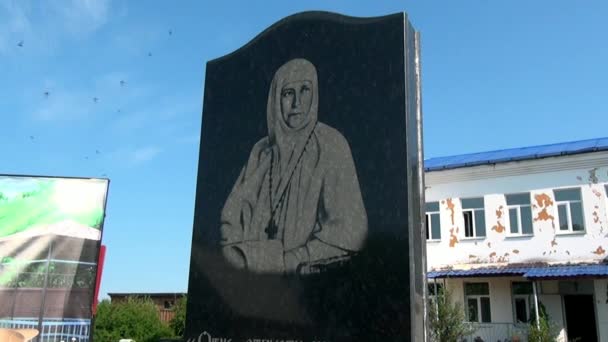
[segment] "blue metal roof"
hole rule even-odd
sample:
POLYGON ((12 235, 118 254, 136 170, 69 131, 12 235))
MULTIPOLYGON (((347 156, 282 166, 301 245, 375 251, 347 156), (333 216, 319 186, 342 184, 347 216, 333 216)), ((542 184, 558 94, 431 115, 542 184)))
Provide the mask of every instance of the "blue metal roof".
POLYGON ((427 273, 427 277, 431 279, 438 278, 446 278, 450 277, 454 278, 467 277, 487 277, 494 276, 517 275, 532 279, 547 278, 566 278, 592 276, 599 277, 603 277, 608 276, 608 264, 582 264, 580 265, 540 266, 542 265, 520 266, 491 267, 463 270, 455 270, 431 271, 427 273))
POLYGON ((596 276, 608 276, 608 265, 600 264, 602 265, 578 265, 556 266, 541 268, 534 268, 525 273, 524 276, 528 278, 556 278, 573 277, 596 276))
POLYGON ((489 267, 473 269, 463 270, 452 270, 434 271, 430 271, 426 274, 428 278, 441 278, 454 277, 454 278, 463 277, 495 276, 514 275, 523 275, 531 267, 512 267, 507 266, 503 267, 489 267))
POLYGON ((545 145, 516 148, 492 151, 452 156, 432 158, 425 160, 425 171, 435 171, 465 167, 501 163, 513 161, 529 160, 556 156, 567 155, 608 150, 608 137, 545 145))

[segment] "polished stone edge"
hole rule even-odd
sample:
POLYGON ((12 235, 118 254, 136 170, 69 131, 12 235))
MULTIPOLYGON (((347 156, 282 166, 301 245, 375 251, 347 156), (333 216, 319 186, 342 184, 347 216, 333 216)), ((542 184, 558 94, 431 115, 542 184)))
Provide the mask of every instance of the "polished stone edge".
POLYGON ((333 12, 323 11, 304 11, 288 16, 276 22, 257 35, 247 43, 232 52, 220 57, 207 61, 208 64, 220 62, 233 56, 243 52, 272 31, 281 26, 289 22, 312 20, 317 20, 335 23, 338 24, 347 24, 352 25, 357 24, 361 25, 370 24, 397 17, 402 17, 406 22, 407 18, 407 14, 404 12, 399 12, 382 16, 368 17, 358 17, 345 15, 333 12))

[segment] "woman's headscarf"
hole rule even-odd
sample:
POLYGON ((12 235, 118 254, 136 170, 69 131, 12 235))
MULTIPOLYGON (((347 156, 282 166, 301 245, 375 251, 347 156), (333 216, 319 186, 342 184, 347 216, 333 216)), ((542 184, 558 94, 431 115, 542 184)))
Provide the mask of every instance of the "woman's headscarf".
POLYGON ((317 72, 315 66, 305 59, 293 59, 283 65, 277 70, 270 86, 267 105, 267 122, 270 145, 276 144, 279 149, 279 156, 281 171, 282 178, 288 170, 292 170, 300 155, 309 136, 317 123, 318 109, 318 85, 317 72), (305 118, 306 122, 303 126, 295 129, 288 126, 283 117, 281 110, 281 96, 282 90, 285 85, 297 81, 310 81, 312 85, 311 89, 312 95, 312 102, 308 113, 305 118))

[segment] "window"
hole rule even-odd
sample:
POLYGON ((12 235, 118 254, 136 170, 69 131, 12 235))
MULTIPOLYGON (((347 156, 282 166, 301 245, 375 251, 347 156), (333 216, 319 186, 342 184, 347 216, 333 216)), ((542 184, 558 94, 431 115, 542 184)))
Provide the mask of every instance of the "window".
POLYGON ((427 240, 441 240, 440 227, 440 221, 439 202, 432 202, 430 203, 426 203, 426 236, 427 240))
POLYGON ((489 283, 465 283, 465 300, 467 307, 467 317, 469 322, 482 322, 487 323, 491 322, 491 313, 490 304, 489 287, 489 283))
POLYGON ((554 190, 555 199, 558 212, 559 230, 562 232, 581 232, 585 230, 584 219, 580 188, 572 188, 570 189, 566 189, 554 190))
POLYGON ((484 200, 483 196, 478 198, 461 199, 464 219, 465 233, 465 237, 485 237, 486 233, 485 220, 484 204, 484 200))
POLYGON ((515 235, 526 235, 533 234, 532 215, 530 197, 530 193, 522 193, 518 194, 509 194, 505 195, 509 215, 510 229, 510 234, 515 235))
POLYGON ((437 295, 442 295, 444 292, 443 284, 441 283, 437 283, 436 281, 434 282, 428 282, 427 287, 427 293, 428 299, 434 304, 438 303, 437 302, 437 295))
POLYGON ((429 297, 433 297, 433 298, 438 294, 442 294, 443 292, 443 285, 442 283, 434 282, 428 282, 427 287, 428 291, 427 292, 429 297))
POLYGON ((174 301, 170 301, 166 300, 164 302, 164 309, 172 309, 174 305, 174 301))
POLYGON ((514 314, 514 319, 516 323, 527 323, 531 320, 532 304, 533 302, 532 297, 533 291, 533 287, 531 282, 513 282, 512 285, 513 310, 514 314))

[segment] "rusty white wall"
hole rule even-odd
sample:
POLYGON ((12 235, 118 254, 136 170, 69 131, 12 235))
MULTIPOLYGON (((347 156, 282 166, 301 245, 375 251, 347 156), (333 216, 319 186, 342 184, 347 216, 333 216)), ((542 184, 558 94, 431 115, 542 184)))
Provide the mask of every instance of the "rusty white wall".
POLYGON ((608 200, 604 185, 608 183, 608 151, 500 164, 431 172, 426 173, 426 202, 440 202, 441 241, 427 241, 427 264, 429 269, 436 269, 448 266, 466 267, 484 265, 498 265, 508 263, 550 262, 554 263, 598 261, 608 257, 608 200), (563 234, 558 227, 558 216, 553 189, 580 187, 584 211, 585 229, 583 233, 563 234), (532 236, 511 236, 509 217, 504 194, 531 192, 532 215, 534 219, 532 236), (486 236, 482 238, 465 238, 461 198, 484 196, 485 203, 486 236))

